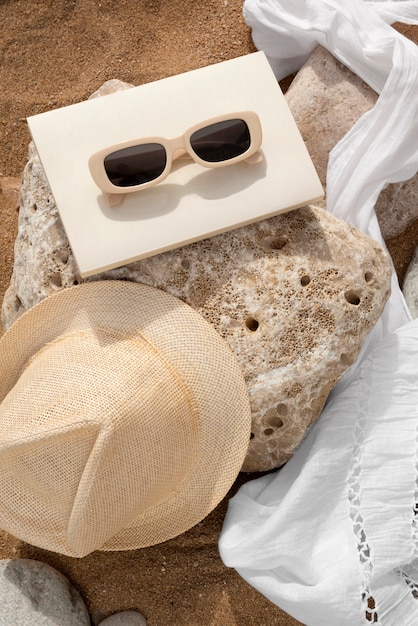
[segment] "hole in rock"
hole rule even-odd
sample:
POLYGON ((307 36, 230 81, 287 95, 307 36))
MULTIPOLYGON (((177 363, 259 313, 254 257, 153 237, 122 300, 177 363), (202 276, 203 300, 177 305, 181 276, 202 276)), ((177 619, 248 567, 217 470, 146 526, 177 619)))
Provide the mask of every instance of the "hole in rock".
POLYGON ((57 287, 62 287, 62 278, 60 272, 54 272, 54 273, 50 275, 50 282, 51 284, 56 286, 57 287))
POLYGON ((181 265, 183 269, 188 270, 190 267, 190 261, 186 259, 184 259, 181 261, 181 265))
POLYGON ((271 250, 279 250, 285 247, 288 242, 286 238, 282 236, 278 236, 271 239, 270 239, 268 244, 271 250))
POLYGON ((272 427, 277 429, 282 427, 283 425, 283 420, 278 416, 271 416, 265 421, 272 427))
POLYGON ((302 286, 306 286, 311 282, 311 278, 307 275, 305 275, 301 277, 300 282, 302 286))
POLYGON ((288 409, 287 405, 283 403, 279 403, 276 408, 277 414, 283 416, 287 415, 288 413, 288 409))
POLYGON ((259 326, 259 322, 254 318, 253 317, 249 317, 245 320, 245 324, 248 329, 253 332, 257 330, 259 326))
POLYGON ((64 264, 67 264, 70 254, 68 250, 66 249, 60 249, 56 251, 56 258, 64 264))
POLYGON ((14 309, 16 312, 23 308, 24 308, 22 302, 18 296, 16 294, 14 301, 14 309))
POLYGON ((365 272, 364 278, 366 282, 371 282, 373 278, 373 273, 369 271, 365 272))
POLYGON ((353 290, 348 290, 350 291, 345 292, 345 298, 348 303, 356 306, 360 304, 360 298, 358 294, 353 290))
POLYGON ((351 366, 354 361, 354 356, 349 354, 343 353, 342 355, 341 353, 340 359, 341 363, 345 366, 351 366))
POLYGON ((274 429, 272 428, 268 428, 264 430, 264 434, 267 436, 269 436, 273 434, 274 433, 274 429))
POLYGON ((250 437, 250 439, 253 439, 255 437, 254 433, 251 432, 250 437))

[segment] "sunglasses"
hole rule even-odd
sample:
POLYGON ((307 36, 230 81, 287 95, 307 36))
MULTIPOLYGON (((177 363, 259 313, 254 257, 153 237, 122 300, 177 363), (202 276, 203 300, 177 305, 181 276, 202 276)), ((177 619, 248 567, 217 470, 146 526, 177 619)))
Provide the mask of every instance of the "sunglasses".
MULTIPOLYGON (((216 117, 194 126, 181 136, 171 139, 154 137, 138 140, 132 140, 101 150, 90 157, 89 166, 92 177, 100 189, 109 194, 124 194, 148 188, 164 180, 170 172, 173 160, 180 157, 189 156, 197 163, 208 168, 215 168, 234 164, 240 161, 257 162, 262 158, 258 152, 262 139, 261 124, 256 112, 246 111, 216 117)), ((120 200, 110 203, 115 204, 120 200)))

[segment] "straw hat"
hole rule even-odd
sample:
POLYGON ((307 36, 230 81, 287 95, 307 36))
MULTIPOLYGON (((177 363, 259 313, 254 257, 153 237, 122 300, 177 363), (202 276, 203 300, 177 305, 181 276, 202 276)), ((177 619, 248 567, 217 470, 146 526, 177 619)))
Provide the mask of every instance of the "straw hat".
POLYGON ((198 523, 221 501, 237 476, 247 452, 251 419, 247 389, 237 361, 228 345, 204 318, 181 300, 152 287, 121 281, 97 281, 62 290, 40 302, 17 320, 0 340, 0 527, 30 544, 79 558, 95 550, 127 550, 148 546, 170 539, 198 523))

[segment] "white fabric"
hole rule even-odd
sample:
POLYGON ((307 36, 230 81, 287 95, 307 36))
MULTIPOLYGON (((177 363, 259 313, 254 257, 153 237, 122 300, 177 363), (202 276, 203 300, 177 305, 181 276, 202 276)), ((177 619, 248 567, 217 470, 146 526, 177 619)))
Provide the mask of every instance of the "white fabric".
MULTIPOLYGON (((333 391, 320 418, 285 468, 245 484, 230 502, 219 544, 222 559, 269 599, 307 626, 353 626, 374 623, 386 626, 417 626, 418 622, 418 448, 418 320, 412 321, 393 271, 392 294, 384 312, 364 344, 361 355, 333 391)), ((341 0, 245 0, 244 17, 252 29, 255 45, 266 52, 278 79, 299 68, 315 46, 319 43, 381 94, 374 108, 363 116, 331 152, 327 178, 327 209, 384 245, 373 207, 379 194, 388 183, 409 179, 418 169, 418 48, 388 25, 395 21, 418 23, 418 0, 385 1, 341 0)))

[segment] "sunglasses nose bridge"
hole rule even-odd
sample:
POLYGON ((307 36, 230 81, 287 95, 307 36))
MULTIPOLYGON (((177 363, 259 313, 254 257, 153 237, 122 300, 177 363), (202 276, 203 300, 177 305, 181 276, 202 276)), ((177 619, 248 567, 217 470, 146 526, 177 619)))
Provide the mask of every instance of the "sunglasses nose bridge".
POLYGON ((188 154, 188 145, 185 137, 186 136, 183 135, 170 139, 170 146, 173 160, 179 158, 183 157, 188 154))

